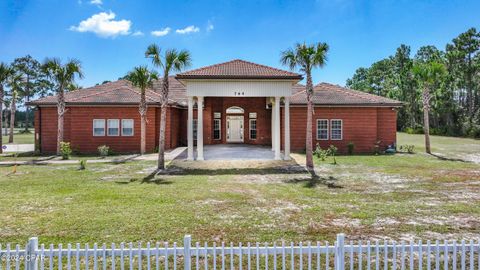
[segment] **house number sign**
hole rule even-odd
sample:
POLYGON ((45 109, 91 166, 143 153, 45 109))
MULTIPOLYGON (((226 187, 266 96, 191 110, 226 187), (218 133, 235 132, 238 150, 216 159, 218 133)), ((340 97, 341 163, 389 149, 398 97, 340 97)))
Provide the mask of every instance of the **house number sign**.
POLYGON ((234 94, 234 96, 243 96, 246 94, 242 91, 243 92, 239 92, 235 91, 234 94))

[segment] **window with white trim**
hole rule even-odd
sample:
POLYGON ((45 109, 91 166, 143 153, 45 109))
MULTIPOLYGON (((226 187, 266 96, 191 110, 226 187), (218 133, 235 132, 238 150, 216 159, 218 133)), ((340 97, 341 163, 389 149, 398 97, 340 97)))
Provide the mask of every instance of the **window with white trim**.
POLYGON ((197 140, 197 119, 193 119, 192 123, 193 127, 192 126, 193 135, 193 139, 196 140, 197 140))
POLYGON ((317 140, 328 140, 329 135, 328 132, 328 119, 317 119, 317 140))
POLYGON ((122 127, 122 136, 133 136, 134 134, 134 120, 132 119, 122 119, 122 123, 121 121, 122 127))
POLYGON ((340 119, 332 119, 331 122, 331 140, 342 140, 343 138, 343 121, 340 119))
POLYGON ((257 138, 257 120, 255 119, 250 119, 249 122, 249 136, 250 140, 256 140, 257 138))
POLYGON ((93 136, 105 136, 105 119, 93 119, 93 136))
POLYGON ((119 136, 120 130, 120 124, 119 119, 108 119, 107 122, 107 136, 119 136))
POLYGON ((220 140, 221 138, 221 119, 214 119, 213 132, 213 139, 216 140, 220 140))

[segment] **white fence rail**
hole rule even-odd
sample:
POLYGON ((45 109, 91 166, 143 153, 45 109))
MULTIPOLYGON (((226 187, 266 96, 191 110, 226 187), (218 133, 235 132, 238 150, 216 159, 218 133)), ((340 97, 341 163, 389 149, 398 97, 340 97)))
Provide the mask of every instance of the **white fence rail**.
POLYGON ((443 269, 480 270, 480 241, 437 241, 399 242, 389 241, 345 242, 344 235, 340 233, 332 246, 328 242, 286 243, 261 244, 241 243, 236 245, 223 243, 211 245, 196 243, 192 247, 191 236, 185 236, 183 247, 166 243, 111 244, 110 246, 93 244, 57 246, 38 245, 38 238, 31 238, 23 250, 18 244, 14 247, 8 244, 0 247, 0 270, 12 270, 79 269, 127 269, 131 270, 136 269, 183 269, 187 270, 248 269, 291 269, 344 270, 348 269, 371 270, 390 269, 394 270, 415 269, 438 270, 443 269))

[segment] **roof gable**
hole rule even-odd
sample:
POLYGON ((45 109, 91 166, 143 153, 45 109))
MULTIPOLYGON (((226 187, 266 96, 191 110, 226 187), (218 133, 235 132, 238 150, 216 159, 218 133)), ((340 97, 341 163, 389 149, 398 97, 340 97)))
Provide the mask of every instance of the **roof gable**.
POLYGON ((179 79, 286 79, 301 80, 302 76, 296 73, 279 69, 242 60, 237 59, 230 61, 200 68, 177 74, 176 78, 179 79))

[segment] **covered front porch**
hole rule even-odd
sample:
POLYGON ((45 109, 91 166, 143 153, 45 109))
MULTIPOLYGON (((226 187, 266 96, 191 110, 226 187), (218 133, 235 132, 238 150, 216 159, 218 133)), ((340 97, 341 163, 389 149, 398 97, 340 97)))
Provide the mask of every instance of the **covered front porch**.
MULTIPOLYGON (((271 149, 264 147, 260 156, 268 157, 277 160, 290 160, 290 98, 292 94, 292 87, 304 78, 299 74, 237 59, 223 63, 209 66, 177 74, 176 79, 186 86, 186 98, 188 108, 187 125, 187 160, 203 160, 209 158, 206 149, 208 145, 219 144, 230 142, 259 145, 270 145, 271 149), (246 132, 246 128, 252 129, 252 125, 256 128, 253 136, 246 132), (283 124, 283 131, 282 128, 281 103, 284 107, 283 124), (235 108, 239 109, 236 113, 228 111, 235 108), (282 141, 284 152, 282 156, 282 141), (196 106, 196 114, 193 113, 196 106)), ((236 146, 223 146, 226 151, 219 151, 218 157, 236 158, 237 150, 248 150, 238 152, 246 154, 249 149, 236 146)), ((213 158, 218 155, 211 154, 213 158)), ((254 150, 252 156, 256 155, 254 150)))
POLYGON ((188 96, 187 133, 187 160, 216 160, 255 159, 290 160, 290 123, 289 96, 261 97, 256 96, 246 97, 222 97, 188 96))

